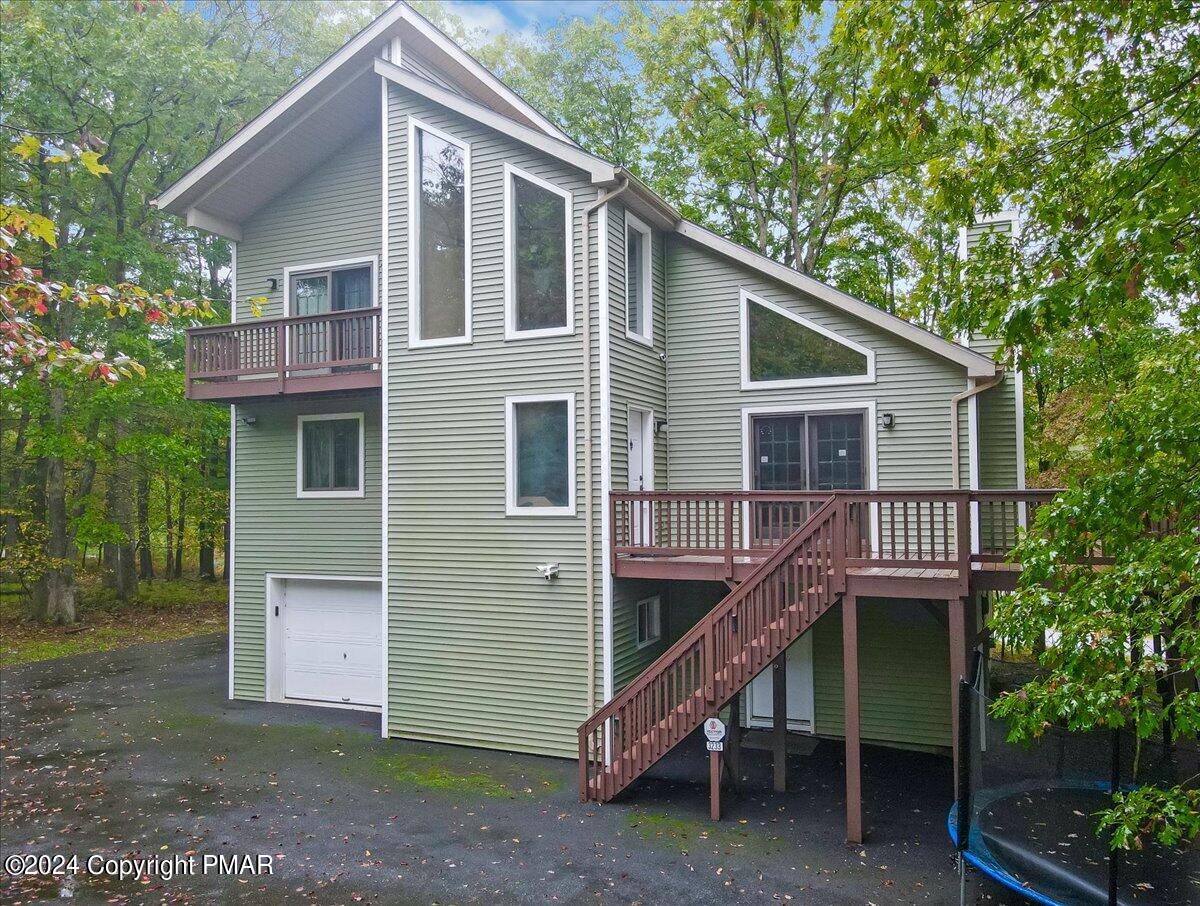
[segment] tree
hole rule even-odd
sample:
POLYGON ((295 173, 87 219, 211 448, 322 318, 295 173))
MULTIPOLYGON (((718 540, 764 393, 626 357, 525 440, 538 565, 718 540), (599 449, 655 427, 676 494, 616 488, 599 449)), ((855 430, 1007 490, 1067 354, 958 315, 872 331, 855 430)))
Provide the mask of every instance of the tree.
MULTIPOLYGON (((945 323, 954 329, 981 330, 1001 337, 1034 377, 1038 414, 1070 418, 1069 444, 1040 443, 1041 462, 1070 488, 1040 512, 1017 553, 1024 567, 1018 592, 998 603, 992 620, 995 632, 1033 646, 1052 627, 1062 638, 1041 657, 1045 675, 997 705, 1017 738, 1034 738, 1049 721, 1078 729, 1131 726, 1137 737, 1195 738, 1200 724, 1196 605, 1200 559, 1200 410, 1198 315, 1200 200, 1198 130, 1200 115, 1200 38, 1188 3, 1079 1, 1074 3, 906 4, 852 3, 839 8, 833 40, 870 47, 878 70, 857 104, 882 113, 880 128, 911 142, 924 174, 924 218, 964 224, 977 214, 1015 206, 1022 216, 1021 242, 990 242, 955 276, 945 323), (1114 563, 1101 571, 1064 566, 1099 546, 1114 563), (1142 656, 1142 642, 1151 638, 1161 654, 1142 656)), ((1102 823, 1114 846, 1135 845, 1148 832, 1169 843, 1200 833, 1200 800, 1194 781, 1118 796, 1102 823)))

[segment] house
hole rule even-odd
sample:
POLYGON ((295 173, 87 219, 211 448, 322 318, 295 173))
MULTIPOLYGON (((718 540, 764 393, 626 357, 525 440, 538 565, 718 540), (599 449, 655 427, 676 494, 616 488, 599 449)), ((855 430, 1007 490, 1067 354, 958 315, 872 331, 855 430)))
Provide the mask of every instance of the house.
POLYGON ((160 207, 234 242, 234 322, 188 332, 187 395, 230 405, 233 438, 229 696, 379 711, 382 735, 580 758, 583 796, 608 799, 718 708, 735 707, 735 725, 837 737, 938 751, 953 749, 952 679, 961 674, 985 591, 1012 585, 1003 557, 1036 495, 1022 495, 1019 382, 992 358, 993 346, 958 345, 691 224, 628 172, 585 151, 407 5, 398 2, 157 199, 160 207))

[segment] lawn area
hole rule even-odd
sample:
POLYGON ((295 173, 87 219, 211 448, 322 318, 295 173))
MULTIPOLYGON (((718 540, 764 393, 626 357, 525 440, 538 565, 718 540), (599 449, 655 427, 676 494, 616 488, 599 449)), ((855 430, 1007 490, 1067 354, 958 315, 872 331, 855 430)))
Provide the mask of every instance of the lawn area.
POLYGON ((141 584, 139 598, 130 602, 120 602, 96 581, 81 581, 77 603, 78 623, 69 627, 52 626, 29 618, 18 587, 10 585, 0 586, 0 668, 82 653, 111 650, 146 642, 164 641, 224 630, 227 624, 227 587, 224 583, 182 579, 141 584))

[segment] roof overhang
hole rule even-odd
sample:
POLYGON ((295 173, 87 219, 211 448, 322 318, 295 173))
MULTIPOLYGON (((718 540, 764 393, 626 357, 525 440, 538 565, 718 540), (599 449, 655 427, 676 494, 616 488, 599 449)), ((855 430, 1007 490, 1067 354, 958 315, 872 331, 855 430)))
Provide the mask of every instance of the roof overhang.
POLYGON ((235 239, 242 220, 380 117, 379 82, 372 69, 375 58, 388 52, 395 39, 437 65, 455 87, 531 131, 573 146, 567 136, 406 3, 398 1, 154 200, 158 208, 185 217, 191 224, 235 239))

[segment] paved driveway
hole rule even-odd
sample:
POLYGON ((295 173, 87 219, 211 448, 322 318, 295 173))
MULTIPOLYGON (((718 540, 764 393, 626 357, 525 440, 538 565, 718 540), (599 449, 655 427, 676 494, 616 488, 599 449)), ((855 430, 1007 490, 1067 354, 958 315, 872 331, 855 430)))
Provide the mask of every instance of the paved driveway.
MULTIPOLYGON (((97 877, 16 880, 0 874, 0 901, 34 900, 66 892, 83 901, 403 903, 787 901, 822 904, 956 903, 958 887, 944 828, 949 769, 946 759, 867 749, 864 763, 870 842, 859 848, 843 844, 839 746, 822 742, 810 756, 792 756, 789 794, 770 794, 769 763, 760 753, 744 753, 745 791, 727 799, 726 819, 716 826, 708 823, 703 761, 675 758, 618 803, 599 806, 577 802, 573 762, 379 739, 377 716, 344 711, 226 701, 225 638, 203 637, 98 655, 86 655, 6 671, 3 677, 3 852, 89 856, 269 855, 273 874, 119 881, 97 877)), ((997 889, 971 890, 979 902, 1001 902, 997 889)))

